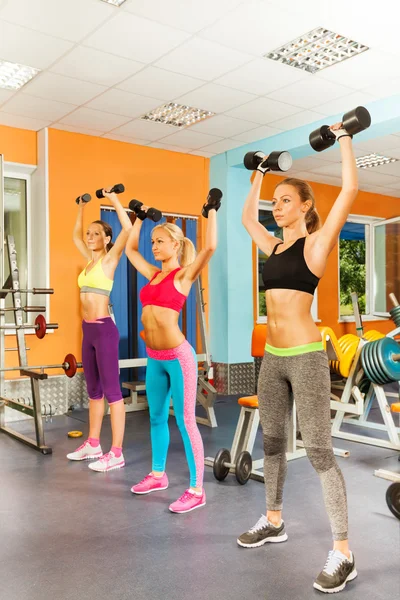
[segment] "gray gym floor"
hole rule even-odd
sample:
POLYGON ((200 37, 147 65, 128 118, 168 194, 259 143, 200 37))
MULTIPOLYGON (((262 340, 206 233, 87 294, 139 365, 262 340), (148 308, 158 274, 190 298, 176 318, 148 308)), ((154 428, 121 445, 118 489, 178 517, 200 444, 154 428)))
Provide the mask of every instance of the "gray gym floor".
MULTIPOLYGON (((91 473, 86 463, 68 463, 64 455, 77 446, 77 441, 66 437, 67 430, 80 429, 87 433, 86 413, 76 414, 75 418, 58 417, 45 425, 47 443, 53 447, 53 455, 45 456, 0 433, 0 598, 6 600, 245 600, 255 598, 265 600, 307 600, 324 596, 312 588, 314 578, 323 566, 331 543, 329 524, 324 509, 319 480, 305 457, 289 463, 284 514, 289 538, 286 543, 249 550, 238 548, 235 537, 254 524, 264 510, 264 485, 253 480, 241 487, 232 474, 222 483, 216 482, 209 467, 205 471, 206 507, 182 516, 168 512, 168 504, 179 496, 188 485, 188 474, 181 440, 174 418, 170 418, 171 440, 168 464, 169 490, 147 496, 133 496, 129 488, 150 470, 150 453, 148 413, 127 414, 125 454, 127 465, 124 469, 106 474, 91 473)), ((359 577, 348 585, 342 596, 354 600, 387 600, 400 598, 400 523, 390 513, 385 502, 385 493, 389 483, 372 475, 375 468, 385 468, 400 472, 400 464, 394 451, 335 439, 335 446, 351 450, 350 458, 338 460, 346 478, 349 500, 351 545, 355 555, 359 577)), ((230 447, 238 414, 236 398, 221 398, 215 407, 219 426, 215 431, 201 426, 206 453, 213 456, 220 447, 230 447)), ((102 436, 103 450, 110 447, 110 424, 106 416, 102 436)), ((261 457, 261 439, 258 435, 257 448, 253 458, 261 457)), ((27 430, 26 421, 19 429, 27 430)))

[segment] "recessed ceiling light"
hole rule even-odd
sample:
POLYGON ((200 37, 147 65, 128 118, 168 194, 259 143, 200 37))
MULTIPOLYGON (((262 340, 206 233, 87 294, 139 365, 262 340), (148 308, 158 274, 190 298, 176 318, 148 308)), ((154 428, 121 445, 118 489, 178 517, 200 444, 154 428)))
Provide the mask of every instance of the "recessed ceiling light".
POLYGON ((102 0, 102 1, 110 4, 117 7, 121 6, 125 1, 126 0, 102 0))
POLYGON ((391 163, 395 162, 399 159, 384 156, 374 153, 373 153, 360 157, 356 159, 356 163, 357 167, 362 169, 369 168, 391 163))
POLYGON ((38 69, 23 65, 0 60, 0 88, 11 90, 18 90, 41 71, 38 69))
POLYGON ((275 50, 264 55, 264 58, 270 59, 313 73, 343 61, 361 53, 369 49, 368 47, 350 39, 322 27, 318 27, 285 45, 280 47, 275 50))
POLYGON ((215 115, 215 113, 208 111, 184 105, 180 105, 172 102, 163 105, 140 117, 145 120, 149 120, 173 126, 179 128, 189 126, 215 115))

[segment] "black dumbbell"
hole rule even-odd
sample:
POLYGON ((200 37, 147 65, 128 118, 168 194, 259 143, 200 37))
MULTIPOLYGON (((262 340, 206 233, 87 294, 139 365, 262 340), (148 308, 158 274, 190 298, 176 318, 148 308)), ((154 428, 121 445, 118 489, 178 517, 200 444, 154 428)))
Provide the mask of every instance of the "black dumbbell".
POLYGON ((261 151, 254 152, 247 152, 244 158, 244 166, 249 170, 256 170, 259 164, 261 164, 267 157, 267 166, 269 170, 276 171, 286 171, 290 169, 292 165, 292 158, 289 152, 285 151, 274 151, 269 154, 268 157, 261 151))
MULTIPOLYGON (((119 194, 124 192, 125 190, 125 188, 123 184, 115 184, 111 189, 109 193, 114 193, 119 194)), ((103 189, 100 189, 96 191, 96 197, 100 199, 105 197, 103 194, 103 189)))
POLYGON ((148 218, 154 222, 160 221, 162 217, 161 211, 151 207, 146 211, 140 210, 144 203, 134 199, 129 202, 129 209, 135 213, 138 217, 142 221, 148 218))
POLYGON ((79 205, 80 200, 81 201, 85 203, 88 203, 91 199, 91 195, 87 193, 88 194, 83 194, 83 195, 76 198, 76 203, 79 205))
POLYGON ((217 188, 213 188, 209 191, 206 202, 203 206, 202 211, 202 216, 208 219, 208 214, 211 209, 218 211, 221 205, 221 201, 223 194, 221 190, 217 188))
MULTIPOLYGON (((343 115, 342 119, 343 127, 348 134, 352 136, 368 128, 371 123, 371 115, 365 107, 360 106, 343 115)), ((334 145, 336 137, 328 125, 324 125, 312 132, 309 137, 309 141, 311 146, 315 151, 320 152, 325 150, 334 145)))

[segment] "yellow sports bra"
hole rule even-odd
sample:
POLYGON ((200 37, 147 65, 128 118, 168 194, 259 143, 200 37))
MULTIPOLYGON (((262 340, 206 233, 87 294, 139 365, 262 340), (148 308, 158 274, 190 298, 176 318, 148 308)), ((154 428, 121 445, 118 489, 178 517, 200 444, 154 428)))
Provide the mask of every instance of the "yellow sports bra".
POLYGON ((92 269, 87 274, 86 270, 88 266, 92 261, 89 261, 84 270, 79 274, 78 283, 81 293, 86 292, 95 293, 103 295, 110 296, 113 285, 113 280, 108 278, 104 273, 101 265, 102 259, 100 259, 92 269))

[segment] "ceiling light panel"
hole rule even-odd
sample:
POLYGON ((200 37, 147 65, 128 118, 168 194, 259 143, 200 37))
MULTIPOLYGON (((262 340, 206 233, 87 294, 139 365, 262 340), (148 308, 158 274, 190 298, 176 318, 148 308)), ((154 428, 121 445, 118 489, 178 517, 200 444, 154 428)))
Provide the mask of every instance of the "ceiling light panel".
POLYGON ((190 126, 202 121, 214 115, 216 113, 184 105, 173 103, 167 103, 142 116, 142 119, 173 126, 178 128, 190 126))
POLYGON ((275 50, 264 55, 264 58, 268 58, 311 73, 315 73, 321 70, 357 55, 369 49, 367 46, 326 29, 322 27, 318 27, 285 45, 280 47, 275 50))
POLYGON ((23 65, 0 60, 0 88, 11 90, 17 90, 24 86, 28 82, 41 71, 38 69, 23 65))
POLYGON ((121 6, 125 1, 126 0, 102 0, 102 1, 110 4, 117 7, 121 6))
POLYGON ((360 157, 356 159, 356 163, 357 167, 362 169, 375 167, 395 162, 399 159, 384 156, 374 153, 372 153, 367 155, 360 157))

